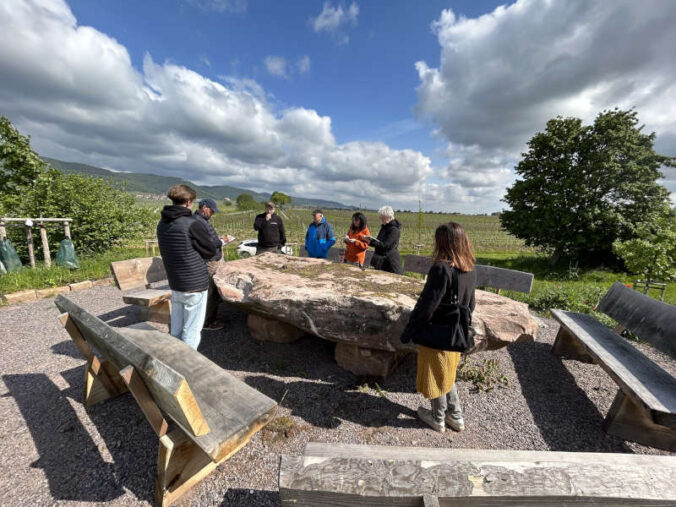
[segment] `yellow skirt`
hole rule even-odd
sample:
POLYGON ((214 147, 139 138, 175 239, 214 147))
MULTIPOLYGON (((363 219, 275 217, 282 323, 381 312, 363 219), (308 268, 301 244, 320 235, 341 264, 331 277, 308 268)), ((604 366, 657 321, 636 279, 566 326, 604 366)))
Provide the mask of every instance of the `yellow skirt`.
POLYGON ((449 392, 452 388, 455 381, 457 367, 461 356, 460 352, 443 351, 422 346, 418 346, 417 361, 417 374, 416 389, 427 399, 437 398, 449 392))

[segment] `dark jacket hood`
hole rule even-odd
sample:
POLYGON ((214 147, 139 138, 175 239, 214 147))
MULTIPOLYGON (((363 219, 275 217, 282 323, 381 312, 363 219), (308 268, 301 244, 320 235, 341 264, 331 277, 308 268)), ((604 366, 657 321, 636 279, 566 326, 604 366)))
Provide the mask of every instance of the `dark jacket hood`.
POLYGON ((166 223, 171 222, 183 216, 192 216, 192 211, 188 208, 184 206, 172 205, 168 205, 163 208, 161 215, 161 221, 166 223))
POLYGON ((387 224, 383 224, 382 227, 392 227, 401 228, 401 224, 396 218, 392 220, 387 224))

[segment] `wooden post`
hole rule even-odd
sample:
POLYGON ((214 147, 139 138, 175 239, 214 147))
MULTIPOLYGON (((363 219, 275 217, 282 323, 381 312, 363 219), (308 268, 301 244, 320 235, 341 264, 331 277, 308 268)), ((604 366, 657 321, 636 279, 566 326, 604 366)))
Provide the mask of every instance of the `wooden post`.
POLYGON ((70 225, 68 221, 64 221, 63 224, 65 237, 68 239, 71 239, 70 225))
POLYGON ((0 220, 0 240, 2 240, 6 239, 6 227, 5 222, 4 220, 0 220))
POLYGON ((49 248, 48 239, 46 228, 44 222, 39 222, 41 240, 42 244, 45 265, 48 267, 51 267, 51 257, 49 248))
POLYGON ((33 241, 32 232, 32 222, 28 221, 25 225, 26 235, 28 250, 30 264, 31 268, 35 268, 35 259, 33 241), (27 225, 30 223, 31 225, 27 225))

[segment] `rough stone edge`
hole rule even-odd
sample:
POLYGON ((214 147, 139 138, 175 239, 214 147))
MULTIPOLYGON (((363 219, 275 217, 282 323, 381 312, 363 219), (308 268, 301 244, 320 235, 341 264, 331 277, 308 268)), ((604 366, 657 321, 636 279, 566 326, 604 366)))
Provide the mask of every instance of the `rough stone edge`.
POLYGON ((28 289, 11 293, 4 294, 0 294, 0 306, 8 306, 25 302, 31 302, 56 296, 58 294, 73 291, 84 290, 99 286, 109 286, 115 284, 113 277, 105 277, 105 278, 93 280, 84 280, 80 282, 76 282, 68 285, 55 287, 49 287, 41 289, 28 289), (40 291, 54 291, 54 293, 46 296, 39 296, 40 291), (8 302, 8 299, 20 298, 25 295, 26 299, 14 302, 8 302))

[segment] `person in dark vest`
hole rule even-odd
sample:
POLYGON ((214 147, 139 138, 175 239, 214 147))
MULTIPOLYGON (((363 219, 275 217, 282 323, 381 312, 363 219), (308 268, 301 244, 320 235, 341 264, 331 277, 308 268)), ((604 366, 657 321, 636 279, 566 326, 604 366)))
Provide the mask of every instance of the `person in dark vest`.
POLYGON ((223 262, 223 256, 222 247, 226 245, 234 239, 230 235, 220 238, 210 221, 212 215, 219 212, 215 201, 210 198, 206 198, 199 201, 198 209, 194 214, 195 219, 203 223, 206 228, 213 243, 217 249, 217 253, 214 257, 207 259, 207 269, 209 277, 209 284, 206 314, 204 321, 204 328, 212 330, 221 329, 224 324, 217 322, 217 312, 219 305, 222 300, 213 280, 214 275, 223 262))
MULTIPOLYGON (((469 238, 460 224, 453 222, 440 225, 435 231, 434 262, 428 273, 425 285, 401 337, 401 341, 405 343, 411 340, 417 329, 423 329, 428 322, 443 324, 443 318, 448 315, 444 308, 456 293, 458 297, 458 303, 465 305, 473 312, 475 307, 475 294, 476 274, 474 270, 475 259, 469 238), (455 288, 451 268, 457 271, 457 286, 455 288)), ((455 381, 457 368, 461 356, 460 352, 440 350, 418 345, 416 389, 427 399, 431 401, 431 411, 423 406, 418 407, 418 417, 435 431, 444 432, 447 426, 456 431, 463 431, 465 427, 459 398, 455 381)))
POLYGON ((398 248, 401 232, 401 224, 394 217, 393 209, 389 206, 383 206, 377 211, 382 224, 377 237, 368 236, 369 245, 375 247, 374 253, 371 259, 371 265, 376 269, 398 274, 404 274, 401 262, 401 256, 398 248))
POLYGON ((256 216, 254 223, 254 228, 258 233, 258 242, 256 251, 256 255, 268 252, 280 253, 282 248, 286 243, 286 237, 284 225, 280 216, 275 213, 275 205, 272 201, 266 202, 266 211, 256 216))
POLYGON ((196 350, 201 340, 201 331, 206 313, 209 281, 206 260, 214 258, 219 251, 204 223, 195 219, 191 211, 193 201, 196 197, 195 190, 185 185, 175 185, 169 191, 167 195, 173 204, 164 207, 157 228, 158 245, 172 293, 171 298, 171 334, 196 350))

